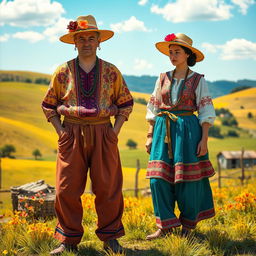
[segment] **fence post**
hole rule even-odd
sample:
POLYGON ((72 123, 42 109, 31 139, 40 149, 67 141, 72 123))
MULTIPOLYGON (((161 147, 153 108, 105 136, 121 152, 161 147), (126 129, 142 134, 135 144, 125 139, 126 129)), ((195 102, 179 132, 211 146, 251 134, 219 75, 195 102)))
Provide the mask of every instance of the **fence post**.
POLYGON ((217 155, 217 159, 218 171, 218 188, 221 188, 221 168, 220 163, 217 155))
POLYGON ((1 161, 1 156, 0 158, 0 189, 2 189, 2 174, 1 161))
POLYGON ((244 185, 245 174, 244 171, 244 164, 243 160, 244 154, 244 148, 242 148, 241 151, 241 157, 240 161, 241 171, 241 184, 244 185))
POLYGON ((138 197, 138 176, 140 169, 140 162, 138 158, 136 161, 136 167, 135 182, 135 197, 138 197))

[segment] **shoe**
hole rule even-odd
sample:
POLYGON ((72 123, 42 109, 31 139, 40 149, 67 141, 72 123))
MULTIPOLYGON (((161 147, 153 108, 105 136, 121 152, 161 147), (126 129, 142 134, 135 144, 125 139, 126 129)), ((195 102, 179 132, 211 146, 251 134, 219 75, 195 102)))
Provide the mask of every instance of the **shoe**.
POLYGON ((62 243, 59 247, 50 252, 50 255, 57 256, 58 256, 65 252, 76 252, 78 251, 77 246, 78 245, 73 245, 62 243))
POLYGON ((164 237, 168 234, 172 232, 172 230, 170 229, 159 229, 154 233, 152 234, 147 236, 146 239, 147 240, 153 240, 159 238, 164 237))
POLYGON ((105 242, 104 243, 104 247, 103 245, 104 250, 113 252, 114 253, 123 253, 124 251, 124 249, 119 243, 116 239, 111 239, 113 240, 109 240, 105 242))

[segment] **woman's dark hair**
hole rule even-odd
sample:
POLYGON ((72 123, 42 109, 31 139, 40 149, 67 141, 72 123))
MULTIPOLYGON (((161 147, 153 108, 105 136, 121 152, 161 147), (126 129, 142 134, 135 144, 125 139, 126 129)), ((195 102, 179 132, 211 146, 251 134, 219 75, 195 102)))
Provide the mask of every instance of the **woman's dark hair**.
POLYGON ((189 55, 188 60, 187 58, 187 62, 188 66, 194 66, 196 63, 196 54, 192 52, 189 48, 179 45, 185 52, 185 53, 189 55))

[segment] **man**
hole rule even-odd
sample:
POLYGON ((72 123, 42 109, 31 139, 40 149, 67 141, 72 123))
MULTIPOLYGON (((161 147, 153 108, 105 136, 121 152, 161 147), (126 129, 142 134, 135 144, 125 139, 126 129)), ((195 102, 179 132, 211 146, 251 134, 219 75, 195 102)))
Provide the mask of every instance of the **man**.
POLYGON ((65 63, 57 68, 53 76, 48 90, 42 104, 43 111, 56 130, 59 136, 58 146, 55 208, 58 220, 55 232, 55 236, 61 243, 59 247, 52 251, 50 255, 59 255, 66 251, 77 251, 77 245, 81 240, 83 234, 82 219, 83 214, 80 196, 83 194, 86 183, 88 169, 90 169, 90 176, 92 183, 92 191, 96 195, 95 206, 98 218, 97 235, 104 243, 104 249, 109 249, 115 252, 121 252, 122 248, 116 239, 124 235, 124 230, 121 220, 123 209, 122 182, 122 172, 117 144, 118 140, 118 135, 123 124, 128 118, 133 106, 133 99, 119 70, 113 65, 98 58, 96 52, 100 43, 112 37, 114 33, 108 30, 99 30, 93 16, 79 16, 75 22, 71 21, 68 26, 69 32, 59 39, 65 43, 74 44, 78 51, 78 57, 65 63), (110 116, 115 116, 114 126, 111 125, 110 116), (62 124, 60 120, 61 115, 65 116, 62 124))

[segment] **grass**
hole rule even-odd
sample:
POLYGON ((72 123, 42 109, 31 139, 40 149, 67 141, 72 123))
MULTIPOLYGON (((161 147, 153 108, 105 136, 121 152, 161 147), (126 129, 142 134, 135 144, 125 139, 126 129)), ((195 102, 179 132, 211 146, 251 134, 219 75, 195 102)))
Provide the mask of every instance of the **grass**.
MULTIPOLYGON (((236 181, 226 181, 225 185, 222 189, 218 189, 213 183, 213 193, 216 211, 216 217, 200 222, 195 230, 186 238, 180 236, 180 229, 178 228, 171 234, 163 238, 150 241, 145 240, 146 235, 156 230, 151 198, 147 197, 133 198, 135 197, 125 197, 125 208, 123 218, 126 235, 118 240, 126 249, 125 253, 118 255, 135 256, 232 256, 244 255, 251 256, 256 254, 256 180, 252 179, 248 185, 242 186, 236 181)), ((55 247, 57 243, 52 236, 56 221, 55 219, 45 222, 41 220, 34 220, 29 217, 21 217, 6 211, 6 215, 5 222, 0 222, 0 253, 8 256, 13 255, 25 256, 30 255, 48 255, 49 251, 55 247)), ((82 200, 84 211, 83 220, 83 224, 85 232, 79 247, 79 255, 91 255, 96 256, 104 255, 113 256, 114 254, 104 252, 102 248, 102 244, 95 235, 94 231, 96 227, 96 214, 93 206, 94 196, 88 195, 82 196, 82 200)), ((67 253, 63 256, 72 256, 75 254, 67 253)), ((178 209, 175 213, 179 214, 178 209)))

